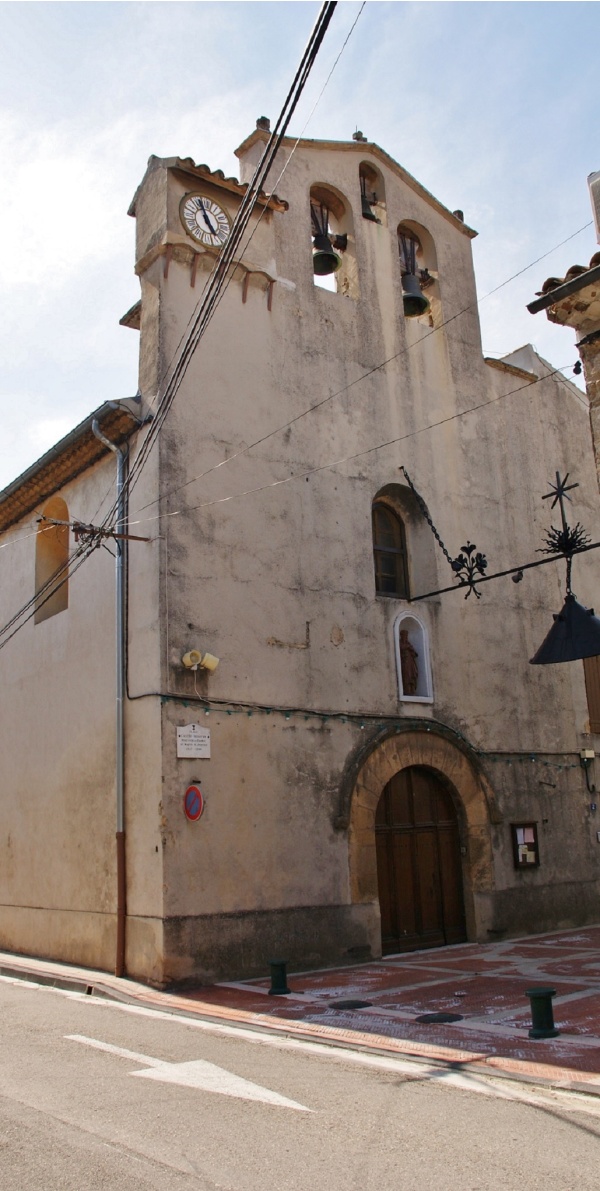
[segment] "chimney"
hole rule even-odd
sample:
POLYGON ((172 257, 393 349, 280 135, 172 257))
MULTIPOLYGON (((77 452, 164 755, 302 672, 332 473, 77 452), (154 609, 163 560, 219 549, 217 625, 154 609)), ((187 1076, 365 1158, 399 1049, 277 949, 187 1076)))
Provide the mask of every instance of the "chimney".
POLYGON ((588 183, 592 208, 593 212, 597 242, 600 244, 600 170, 589 175, 588 179, 588 183))

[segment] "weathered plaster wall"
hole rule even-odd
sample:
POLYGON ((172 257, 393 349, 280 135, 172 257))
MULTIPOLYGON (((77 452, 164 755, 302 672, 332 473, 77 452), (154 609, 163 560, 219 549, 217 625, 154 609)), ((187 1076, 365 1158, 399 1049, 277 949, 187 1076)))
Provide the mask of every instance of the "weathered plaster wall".
MULTIPOLYGON (((153 539, 130 547, 126 788, 128 889, 127 970, 156 982, 253 974, 282 950, 298 968, 368 957, 379 952, 379 913, 374 881, 372 820, 381 791, 396 765, 427 764, 453 785, 467 850, 464 870, 469 938, 485 938, 589 920, 596 915, 599 850, 577 754, 582 745, 600 745, 589 733, 582 666, 535 668, 528 664, 562 602, 564 575, 556 564, 528 573, 519 586, 507 579, 484 585, 481 602, 457 592, 411 604, 375 593, 371 530, 371 501, 382 490, 393 493, 406 519, 412 596, 449 584, 453 575, 403 481, 406 466, 453 557, 471 539, 496 571, 534 559, 552 515, 542 498, 557 469, 578 479, 574 516, 592 529, 600 507, 585 402, 578 390, 559 379, 527 348, 504 364, 482 359, 469 232, 380 153, 371 155, 385 185, 385 223, 362 220, 357 166, 371 151, 303 145, 293 154, 281 187, 290 209, 254 217, 252 241, 191 364, 131 503, 132 529, 153 539), (357 277, 354 298, 314 287, 308 195, 316 183, 332 186, 345 204, 357 277), (404 321, 396 228, 408 219, 433 239, 436 269, 432 320, 404 321), (420 704, 399 702, 393 633, 398 612, 413 609, 429 633, 434 701, 420 704), (540 870, 515 873, 510 852, 510 822, 531 818, 540 823, 540 870), (176 726, 195 721, 211 729, 211 760, 177 760, 176 726), (195 825, 183 817, 182 795, 193 778, 201 779, 207 810, 195 825), (184 672, 180 657, 194 647, 221 658, 216 674, 184 672)), ((111 968, 115 950, 114 565, 100 550, 73 576, 68 609, 36 626, 31 622, 0 654, 4 708, 0 730, 0 945, 111 968)), ((154 160, 136 198, 138 272, 142 288, 140 388, 151 401, 190 321, 214 257, 195 253, 179 221, 179 202, 188 189, 213 193, 232 215, 239 198, 154 160)), ((29 523, 14 528, 0 604, 2 624, 33 592, 35 541, 29 523)), ((114 461, 108 457, 62 491, 73 516, 93 521, 112 497, 114 461)), ((573 586, 583 603, 594 603, 597 565, 593 555, 575 561, 573 586)))
MULTIPOLYGON (((365 735, 359 724, 304 719, 302 710, 437 721, 462 734, 478 751, 573 757, 589 739, 582 667, 532 668, 528 662, 561 606, 564 577, 555 564, 532 573, 518 587, 508 579, 485 585, 481 602, 457 592, 415 605, 430 634, 434 704, 399 704, 392 635, 394 620, 404 603, 375 595, 370 518, 372 497, 386 485, 401 483, 400 464, 406 465, 453 556, 469 538, 487 553, 491 571, 532 560, 551 519, 543 496, 556 470, 577 472, 576 518, 592 524, 599 508, 586 409, 580 394, 555 377, 535 383, 547 368, 494 366, 482 360, 468 232, 378 159, 385 181, 387 227, 361 219, 357 155, 303 146, 291 159, 282 189, 290 209, 261 220, 251 244, 252 265, 278 278, 270 313, 263 283, 253 282, 242 302, 241 272, 231 283, 193 361, 161 437, 162 513, 178 514, 164 520, 163 599, 168 601, 162 690, 191 701, 163 708, 166 944, 168 973, 175 978, 258 970, 279 938, 301 963, 347 959, 353 946, 377 948, 375 906, 353 901, 345 831, 333 827, 344 766, 365 735), (332 184, 352 209, 359 293, 356 299, 313 286, 308 193, 314 183, 332 184), (426 228, 436 244, 439 302, 433 323, 451 320, 442 330, 403 320, 396 227, 407 218, 426 228), (185 763, 175 757, 175 726, 198 719, 212 728, 212 759, 185 763), (196 712, 192 701, 198 697, 300 711, 295 717, 196 712), (208 808, 198 825, 185 822, 180 801, 191 777, 202 777, 208 808), (211 677, 184 673, 179 658, 196 646, 222 659, 211 677)), ((471 914, 470 937, 485 937, 487 930, 535 930, 546 896, 557 921, 590 913, 590 897, 577 903, 576 884, 595 891, 597 863, 579 770, 556 772, 555 818, 537 874, 515 874, 506 855, 509 821, 543 812, 539 767, 526 788, 506 768, 501 784, 500 822, 486 828, 495 851, 488 893, 471 914), (570 811, 573 827, 566 859, 560 833, 570 811), (532 920, 519 908, 528 900, 532 920)), ((155 291, 163 314, 160 340, 148 341, 147 373, 165 368, 197 302, 203 265, 192 290, 188 260, 171 261, 167 279, 160 261, 142 274, 142 294, 155 291)), ((409 530, 411 585, 414 593, 452 582, 451 571, 430 539, 409 530)), ((576 561, 576 591, 582 602, 593 602, 596 563, 589 557, 576 561)), ((178 205, 186 189, 205 189, 169 175, 169 228, 179 234, 178 205)))

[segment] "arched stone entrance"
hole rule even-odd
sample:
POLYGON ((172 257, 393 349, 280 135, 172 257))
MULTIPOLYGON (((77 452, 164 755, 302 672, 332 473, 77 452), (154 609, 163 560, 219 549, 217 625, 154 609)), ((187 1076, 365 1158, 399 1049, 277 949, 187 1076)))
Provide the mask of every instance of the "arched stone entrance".
MULTIPOLYGON (((354 779, 347 787, 347 808, 349 831, 349 869, 351 902, 356 905, 373 906, 370 932, 372 953, 381 954, 381 935, 376 840, 376 812, 384 789, 397 773, 412 767, 424 768, 438 777, 452 792, 459 825, 466 934, 469 940, 488 941, 487 927, 492 923, 493 865, 490 825, 501 821, 493 791, 466 747, 451 738, 449 731, 432 724, 395 732, 374 743, 354 771, 354 779)), ((338 821, 342 826, 343 813, 338 821)))
POLYGON ((383 955, 466 941, 466 930, 462 872, 461 833, 458 811, 450 789, 433 770, 422 767, 409 767, 399 771, 384 788, 376 808, 375 829, 382 949, 383 955))

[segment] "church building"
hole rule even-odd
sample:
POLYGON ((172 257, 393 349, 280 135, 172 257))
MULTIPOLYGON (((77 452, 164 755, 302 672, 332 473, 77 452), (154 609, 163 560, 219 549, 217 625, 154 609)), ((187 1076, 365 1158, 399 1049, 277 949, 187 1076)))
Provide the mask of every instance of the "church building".
MULTIPOLYGON (((500 361, 482 352, 472 253, 473 229, 362 133, 345 142, 284 139, 209 324, 187 351, 197 309, 270 135, 264 118, 237 150, 240 180, 186 158, 151 159, 132 203, 141 299, 120 321, 140 338, 139 396, 109 400, 0 494, 1 625, 28 604, 19 632, 1 637, 0 803, 0 948, 118 971, 161 986, 267 974, 269 959, 283 957, 297 970, 352 963, 391 953, 547 931, 598 920, 600 822, 589 784, 600 739, 600 714, 588 704, 583 663, 530 665, 564 601, 565 559, 533 567, 561 510, 547 495, 569 475, 569 517, 592 530, 600 505, 586 396, 526 345, 500 361), (115 551, 121 565, 115 618, 115 551), (118 475, 127 501, 115 504, 118 475)), ((573 558, 572 587, 586 608, 596 599, 598 562, 594 551, 573 558)))

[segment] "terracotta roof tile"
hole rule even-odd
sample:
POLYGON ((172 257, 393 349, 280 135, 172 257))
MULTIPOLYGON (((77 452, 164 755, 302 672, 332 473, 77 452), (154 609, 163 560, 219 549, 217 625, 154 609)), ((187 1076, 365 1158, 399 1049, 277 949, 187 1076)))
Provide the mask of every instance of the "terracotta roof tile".
MULTIPOLYGON (((249 184, 240 182, 236 177, 226 177, 223 171, 219 169, 213 171, 206 163, 196 164, 192 158, 159 158, 151 155, 148 165, 148 170, 159 168, 173 169, 188 176, 205 179, 242 197, 246 194, 249 184)), ((258 202, 265 207, 276 210, 285 211, 289 208, 288 202, 275 194, 269 194, 261 190, 258 194, 258 202)), ((136 213, 136 203, 142 182, 136 192, 128 210, 128 214, 135 217, 136 213)))
POLYGON ((556 277, 550 277, 545 280, 539 292, 540 295, 544 295, 566 283, 576 277, 582 275, 600 264, 600 251, 593 254, 588 266, 584 266, 577 264, 572 265, 567 271, 564 277, 560 278, 556 277))

